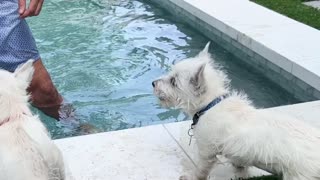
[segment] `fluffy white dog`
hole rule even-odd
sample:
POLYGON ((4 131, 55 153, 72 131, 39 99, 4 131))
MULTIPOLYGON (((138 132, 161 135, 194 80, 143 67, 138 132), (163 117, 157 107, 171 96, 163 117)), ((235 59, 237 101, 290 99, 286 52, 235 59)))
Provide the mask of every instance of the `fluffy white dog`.
POLYGON ((33 61, 31 60, 21 66, 13 73, 2 70, 0 70, 0 180, 65 180, 63 159, 60 151, 51 140, 47 131, 37 116, 33 116, 28 106, 28 96, 26 90, 32 78, 33 72, 33 61))
POLYGON ((235 165, 235 169, 241 171, 244 175, 248 166, 254 166, 275 174, 282 175, 284 180, 320 180, 320 132, 312 127, 292 117, 282 114, 271 113, 265 110, 256 109, 247 98, 244 94, 229 91, 229 80, 226 75, 215 63, 211 58, 208 52, 209 42, 204 50, 197 56, 180 62, 173 66, 172 71, 167 75, 160 78, 152 83, 154 87, 154 93, 159 99, 162 106, 179 108, 194 118, 192 128, 199 151, 199 164, 192 176, 181 176, 180 179, 206 180, 211 169, 217 161, 217 155, 222 155, 228 158, 235 165))

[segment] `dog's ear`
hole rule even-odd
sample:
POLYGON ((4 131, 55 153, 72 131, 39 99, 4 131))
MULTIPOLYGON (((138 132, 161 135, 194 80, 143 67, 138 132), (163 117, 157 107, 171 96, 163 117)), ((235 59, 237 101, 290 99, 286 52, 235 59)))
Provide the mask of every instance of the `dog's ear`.
POLYGON ((206 45, 204 49, 197 55, 200 57, 206 56, 205 57, 209 55, 208 50, 209 50, 210 42, 210 40, 206 45))
POLYGON ((15 70, 14 74, 15 78, 16 78, 23 83, 25 90, 28 87, 31 81, 33 76, 34 70, 33 64, 34 60, 28 60, 27 62, 21 65, 15 70))
POLYGON ((205 63, 201 65, 196 72, 194 76, 190 79, 190 83, 192 84, 197 94, 201 94, 204 93, 204 92, 206 88, 204 73, 204 71, 206 67, 207 64, 205 63))

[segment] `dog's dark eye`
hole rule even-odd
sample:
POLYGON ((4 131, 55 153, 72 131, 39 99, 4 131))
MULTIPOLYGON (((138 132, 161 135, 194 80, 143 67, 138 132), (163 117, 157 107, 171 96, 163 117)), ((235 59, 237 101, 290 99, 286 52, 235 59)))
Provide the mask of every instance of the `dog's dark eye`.
POLYGON ((175 77, 171 77, 170 80, 170 82, 172 86, 176 86, 176 81, 175 77))

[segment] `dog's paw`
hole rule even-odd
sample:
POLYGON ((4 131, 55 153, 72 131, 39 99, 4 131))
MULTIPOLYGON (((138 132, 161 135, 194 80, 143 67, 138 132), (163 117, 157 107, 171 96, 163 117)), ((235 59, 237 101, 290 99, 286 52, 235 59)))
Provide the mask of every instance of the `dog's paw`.
POLYGON ((179 180, 192 180, 189 176, 185 175, 183 175, 179 177, 179 180))

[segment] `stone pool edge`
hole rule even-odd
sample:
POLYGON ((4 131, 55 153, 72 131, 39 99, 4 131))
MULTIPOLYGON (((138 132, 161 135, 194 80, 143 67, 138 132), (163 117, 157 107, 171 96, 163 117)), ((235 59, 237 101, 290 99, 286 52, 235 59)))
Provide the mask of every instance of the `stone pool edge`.
POLYGON ((213 41, 218 43, 227 50, 257 70, 271 80, 292 94, 298 99, 302 101, 310 101, 320 99, 320 51, 312 51, 320 40, 320 31, 286 17, 247 0, 152 0, 147 1, 158 5, 174 16, 179 21, 183 21, 213 41), (264 24, 253 18, 247 18, 251 15, 244 15, 246 11, 254 12, 257 18, 267 17, 270 19, 264 24), (224 10, 233 12, 233 16, 229 16, 225 14, 224 10), (297 37, 299 35, 306 36, 306 39, 297 37), (283 35, 284 42, 278 40, 283 35), (289 46, 295 42, 296 46, 289 46), (273 43, 270 39, 274 39, 273 43), (230 9, 233 6, 238 6, 230 9), (264 35, 259 34, 260 32, 264 35))
MULTIPOLYGON (((194 142, 189 146, 189 138, 187 134, 191 121, 184 121, 182 122, 170 123, 130 129, 101 133, 62 139, 55 140, 55 142, 62 152, 66 163, 69 168, 69 174, 73 177, 67 179, 86 180, 103 180, 111 178, 114 180, 122 180, 126 179, 139 180, 143 179, 162 180, 177 179, 182 174, 188 174, 196 167, 197 161, 195 154, 197 150, 194 142)), ((264 110, 272 112, 276 111, 289 114, 298 118, 320 129, 320 122, 317 115, 320 114, 320 100, 311 102, 289 105, 266 109, 264 110)), ((211 174, 214 180, 223 180, 232 178, 233 174, 232 167, 221 157, 221 162, 215 167, 211 174)), ((260 176, 268 173, 255 168, 250 168, 250 176, 260 176)))

